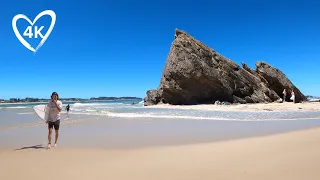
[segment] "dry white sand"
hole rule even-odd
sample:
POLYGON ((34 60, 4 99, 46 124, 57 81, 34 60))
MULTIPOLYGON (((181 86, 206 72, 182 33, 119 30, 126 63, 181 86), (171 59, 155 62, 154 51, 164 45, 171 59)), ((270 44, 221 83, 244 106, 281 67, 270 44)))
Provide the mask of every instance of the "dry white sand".
POLYGON ((298 103, 287 102, 283 103, 265 103, 249 104, 227 105, 216 105, 212 104, 206 105, 177 105, 161 104, 149 106, 146 106, 146 108, 167 108, 188 109, 192 109, 209 110, 230 111, 244 111, 248 112, 267 111, 273 111, 277 112, 282 111, 300 111, 302 112, 309 111, 311 112, 320 111, 320 103, 318 102, 310 102, 298 103))
POLYGON ((262 137, 258 137, 245 139, 202 144, 185 145, 179 146, 157 147, 124 150, 92 149, 79 148, 77 149, 68 149, 60 148, 48 150, 42 149, 4 150, 0 150, 0 179, 5 180, 31 179, 36 180, 66 179, 89 180, 87 179, 102 180, 108 179, 117 180, 126 180, 130 179, 135 180, 197 180, 213 180, 217 179, 230 180, 268 180, 272 179, 277 180, 315 180, 320 179, 320 128, 262 137))

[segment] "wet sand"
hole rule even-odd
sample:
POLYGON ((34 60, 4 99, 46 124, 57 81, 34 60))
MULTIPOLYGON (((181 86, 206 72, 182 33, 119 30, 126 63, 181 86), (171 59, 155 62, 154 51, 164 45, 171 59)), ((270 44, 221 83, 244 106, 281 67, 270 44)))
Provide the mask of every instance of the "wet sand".
POLYGON ((173 119, 151 118, 118 118, 102 116, 72 115, 72 118, 61 122, 60 138, 58 144, 58 148, 45 149, 47 141, 47 130, 46 125, 43 121, 36 119, 34 114, 17 114, 12 111, 0 111, 0 179, 32 179, 36 180, 45 179, 137 179, 141 180, 146 179, 209 179, 243 179, 247 180, 268 179, 294 180, 303 179, 318 179, 320 175, 317 168, 320 164, 320 119, 304 120, 245 121, 173 119))
MULTIPOLYGON (((72 114, 70 119, 65 119, 67 115, 63 114, 60 129, 60 133, 59 146, 67 148, 106 148, 111 149, 134 148, 153 146, 164 146, 214 142, 235 139, 275 134, 318 127, 320 127, 320 119, 308 118, 300 120, 281 120, 249 121, 223 120, 180 119, 172 118, 119 118, 103 116, 84 115, 72 114)), ((8 112, 0 111, 0 142, 1 147, 13 149, 37 145, 46 146, 47 140, 47 125, 33 114, 17 114, 13 112, 8 112)))
POLYGON ((320 175, 319 169, 320 165, 320 128, 312 129, 275 135, 210 143, 198 143, 189 145, 159 146, 154 146, 146 148, 128 149, 117 149, 117 150, 98 148, 61 148, 46 150, 36 146, 22 148, 14 150, 0 150, 0 179, 9 179, 13 180, 24 179, 32 179, 36 180, 45 179, 76 179, 80 180, 95 179, 136 179, 143 180, 156 179, 192 180, 197 179, 208 180, 217 179, 232 180, 236 179, 241 180, 254 180, 258 179, 262 180, 277 179, 286 180, 319 179, 320 175))

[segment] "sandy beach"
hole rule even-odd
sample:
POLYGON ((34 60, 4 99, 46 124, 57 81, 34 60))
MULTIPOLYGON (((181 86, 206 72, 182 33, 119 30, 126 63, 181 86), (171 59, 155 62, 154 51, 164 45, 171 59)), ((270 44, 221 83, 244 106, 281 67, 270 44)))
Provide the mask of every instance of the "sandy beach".
POLYGON ((278 112, 289 111, 316 112, 320 111, 320 102, 308 102, 298 103, 287 102, 283 103, 266 103, 248 104, 226 105, 217 105, 211 104, 205 105, 178 105, 160 104, 149 106, 146 107, 149 108, 165 108, 184 109, 210 110, 227 111, 236 111, 249 112, 270 111, 278 112))
MULTIPOLYGON (((71 119, 66 119, 66 114, 62 112, 62 119, 58 147, 46 150, 47 128, 45 123, 37 118, 30 108, 6 109, 0 110, 0 179, 8 179, 12 180, 29 179, 37 180, 44 179, 133 179, 146 180, 153 179, 192 180, 196 179, 253 180, 259 179, 264 180, 275 179, 288 180, 319 179, 320 155, 320 121, 317 103, 289 104, 290 103, 276 104, 218 106, 214 105, 180 106, 159 105, 150 107, 123 105, 122 112, 118 109, 110 112, 128 115, 148 115, 155 113, 152 118, 131 116, 126 117, 90 115, 79 113, 71 114, 71 119), (281 113, 269 111, 259 113, 254 111, 267 107, 279 110, 282 105, 281 113), (199 115, 204 116, 206 112, 201 110, 218 110, 206 115, 212 119, 191 118, 199 115), (189 118, 179 118, 179 113, 183 115, 187 113, 189 118), (242 112, 226 111, 230 107, 242 112), (160 115, 172 114, 165 119, 160 115), (290 112, 296 110, 310 110, 299 112, 290 112), (245 116, 249 120, 242 121, 245 116), (182 108, 191 109, 186 111, 182 108), (224 117, 218 121, 219 117, 224 117)), ((88 107, 78 103, 74 110, 88 109, 93 110, 92 103, 88 107)), ((109 108, 108 104, 102 106, 94 104, 99 109, 105 106, 109 108)), ((115 104, 113 108, 119 105, 115 104)))
POLYGON ((46 0, 33 2, 18 0, 1 4, 0 19, 1 50, 0 103, 0 180, 320 180, 320 81, 319 77, 320 37, 320 1, 305 2, 291 1, 178 1, 78 1, 46 0))
POLYGON ((287 180, 320 179, 319 169, 320 165, 320 128, 306 130, 262 137, 258 137, 220 142, 175 146, 142 148, 121 150, 113 150, 94 148, 60 148, 48 150, 35 147, 13 150, 2 150, 0 156, 0 179, 9 179, 13 180, 24 179, 76 179, 80 180, 93 179, 140 179, 138 180, 161 179, 183 180, 206 179, 211 180, 218 179, 231 180, 235 179, 244 180, 265 180, 276 179, 287 180))

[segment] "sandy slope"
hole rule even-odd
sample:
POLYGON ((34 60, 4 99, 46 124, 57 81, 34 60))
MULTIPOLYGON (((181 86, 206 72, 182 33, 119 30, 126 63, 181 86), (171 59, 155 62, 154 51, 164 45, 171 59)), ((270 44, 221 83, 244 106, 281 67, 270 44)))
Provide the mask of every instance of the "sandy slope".
POLYGON ((176 105, 162 104, 150 106, 146 106, 146 108, 168 108, 187 109, 194 109, 209 110, 230 111, 246 111, 248 112, 261 111, 308 111, 312 112, 316 111, 320 111, 320 103, 318 102, 312 102, 298 103, 287 102, 283 103, 270 103, 264 104, 266 103, 250 104, 228 105, 213 105, 215 104, 207 105, 176 105))
POLYGON ((155 180, 159 179, 164 180, 193 180, 197 179, 206 180, 222 179, 239 180, 268 180, 272 179, 277 180, 301 180, 308 179, 313 180, 320 179, 320 128, 263 137, 260 137, 238 140, 220 142, 205 144, 196 144, 190 145, 121 150, 95 149, 68 149, 60 148, 48 150, 42 149, 5 150, 1 150, 0 159, 0 179, 8 179, 12 180, 23 179, 31 179, 35 180, 50 179, 75 179, 79 180, 98 179, 110 179, 115 180, 120 179, 155 180))

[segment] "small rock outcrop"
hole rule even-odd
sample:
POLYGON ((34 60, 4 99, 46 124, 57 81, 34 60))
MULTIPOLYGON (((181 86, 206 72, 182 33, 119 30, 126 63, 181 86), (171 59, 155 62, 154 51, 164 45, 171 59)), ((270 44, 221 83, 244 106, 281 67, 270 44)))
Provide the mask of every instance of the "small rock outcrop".
POLYGON ((281 71, 271 66, 264 62, 260 61, 256 63, 256 70, 251 69, 243 62, 242 67, 218 53, 214 50, 210 48, 183 31, 176 29, 175 38, 171 46, 163 72, 159 87, 156 89, 147 91, 147 95, 144 100, 146 106, 161 103, 167 103, 175 105, 212 104, 217 101, 235 103, 249 103, 272 102, 278 101, 282 96, 283 88, 291 89, 295 92, 296 102, 306 101, 306 98, 281 71))

